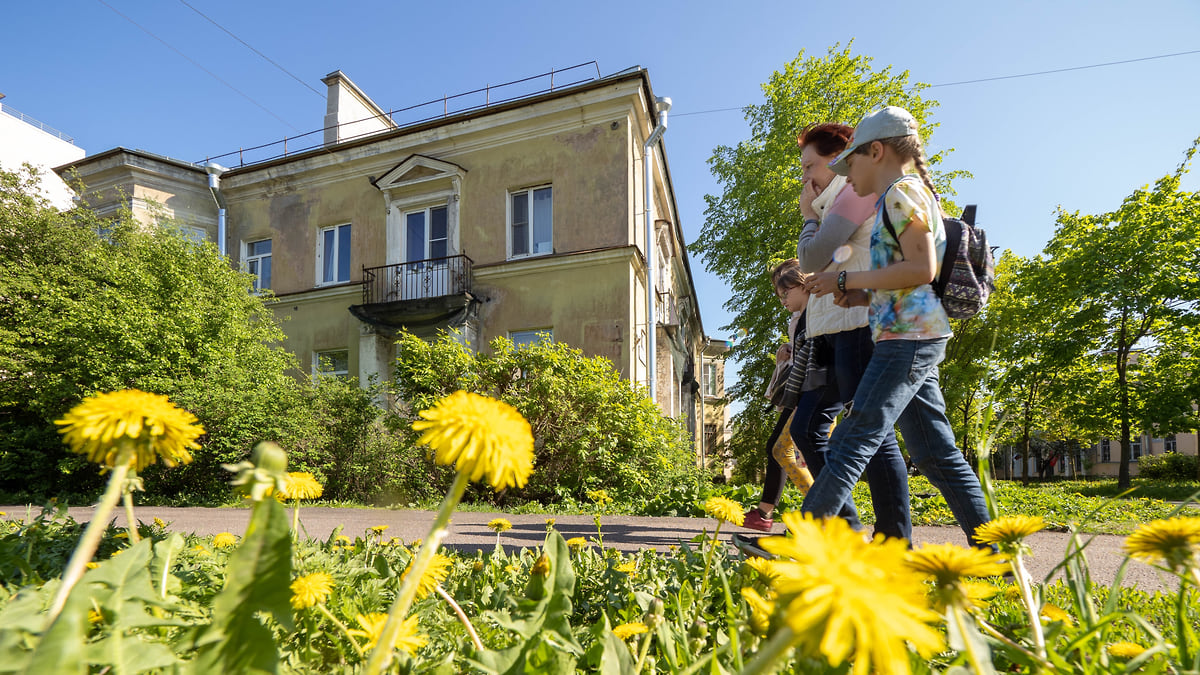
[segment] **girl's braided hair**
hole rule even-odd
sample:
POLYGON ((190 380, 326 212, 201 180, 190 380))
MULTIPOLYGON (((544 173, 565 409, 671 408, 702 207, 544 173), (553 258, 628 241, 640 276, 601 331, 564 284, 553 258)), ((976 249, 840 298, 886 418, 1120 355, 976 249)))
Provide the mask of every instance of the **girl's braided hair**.
MULTIPOLYGON (((937 197, 938 191, 934 185, 928 169, 920 138, 915 135, 901 136, 879 139, 880 143, 891 148, 900 156, 905 159, 912 159, 923 182, 930 191, 937 197)), ((868 154, 871 143, 865 143, 853 150, 854 154, 868 154)))

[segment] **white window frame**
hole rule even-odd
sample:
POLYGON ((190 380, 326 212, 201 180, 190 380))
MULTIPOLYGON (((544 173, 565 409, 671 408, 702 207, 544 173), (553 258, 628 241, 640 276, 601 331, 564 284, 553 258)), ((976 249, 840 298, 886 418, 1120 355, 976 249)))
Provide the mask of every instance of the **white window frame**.
POLYGON ((350 358, 349 349, 333 349, 327 350, 314 351, 312 355, 312 374, 314 380, 329 377, 347 377, 350 375, 349 368, 349 362, 350 358), (346 367, 344 370, 321 371, 321 360, 323 357, 327 358, 339 354, 344 355, 346 367))
POLYGON ((1102 439, 1099 444, 1100 448, 1100 463, 1107 463, 1111 462, 1111 441, 1108 439, 1102 439))
POLYGON ((1134 460, 1143 454, 1143 440, 1142 436, 1132 437, 1130 441, 1131 451, 1131 456, 1134 460))
POLYGON ((341 223, 341 224, 320 228, 317 233, 316 252, 316 265, 315 270, 316 286, 328 286, 350 282, 352 263, 352 252, 353 232, 352 223, 341 223), (338 279, 340 270, 336 267, 336 261, 339 256, 338 244, 340 231, 342 227, 350 228, 351 254, 351 262, 346 271, 346 279, 342 280, 338 279), (333 239, 334 243, 334 250, 332 254, 335 263, 333 280, 324 280, 323 272, 325 256, 331 253, 324 250, 325 233, 331 230, 335 232, 333 239))
POLYGON ((542 184, 508 191, 506 198, 506 236, 508 259, 519 259, 553 254, 554 250, 554 193, 552 184, 542 184), (546 189, 550 190, 550 239, 547 243, 547 250, 537 250, 537 244, 534 240, 535 226, 533 208, 533 196, 535 192, 546 189), (529 221, 527 225, 527 241, 528 253, 514 253, 513 218, 513 197, 521 194, 527 194, 529 221))
MULTIPOLYGON (((268 283, 264 286, 261 282, 261 278, 257 270, 261 270, 263 260, 271 260, 273 251, 273 241, 270 237, 242 242, 242 269, 254 276, 253 291, 257 293, 270 289, 272 279, 268 277, 268 283), (251 254, 252 247, 265 241, 269 243, 271 251, 265 254, 251 254), (256 265, 256 269, 251 268, 256 265)), ((271 276, 273 276, 273 264, 272 269, 271 276)))
POLYGON ((444 257, 449 257, 453 255, 453 240, 450 221, 451 211, 448 203, 443 202, 428 205, 421 208, 414 208, 403 210, 400 219, 402 231, 403 246, 402 253, 405 262, 418 262, 422 260, 428 260, 433 257, 431 251, 433 241, 430 237, 432 226, 432 210, 441 209, 446 212, 446 234, 444 240, 446 244, 446 253, 444 257), (422 243, 423 257, 416 260, 408 260, 409 245, 408 216, 419 213, 423 214, 424 220, 424 239, 422 243))
POLYGON ((540 341, 542 334, 546 334, 552 343, 554 340, 553 328, 542 328, 512 331, 508 331, 508 339, 513 342, 515 347, 530 344, 535 344, 540 341))
POLYGON ((1164 453, 1177 453, 1177 436, 1173 434, 1164 438, 1164 453))
POLYGON ((704 385, 704 395, 713 398, 717 397, 717 376, 718 370, 716 362, 711 360, 704 363, 702 374, 705 380, 704 385))

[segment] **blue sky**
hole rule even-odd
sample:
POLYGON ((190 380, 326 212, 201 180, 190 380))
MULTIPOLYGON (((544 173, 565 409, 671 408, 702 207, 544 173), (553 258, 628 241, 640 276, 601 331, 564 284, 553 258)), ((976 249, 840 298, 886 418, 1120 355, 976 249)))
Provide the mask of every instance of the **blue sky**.
MULTIPOLYGON (((187 0, 194 7, 302 80, 289 77, 179 0, 77 0, 71 3, 21 3, 6 7, 0 85, 6 104, 70 135, 90 154, 125 145, 191 161, 321 128, 325 108, 320 77, 340 68, 386 110, 595 60, 605 76, 637 64, 648 68, 656 94, 674 99, 666 142, 685 238, 694 241, 704 224, 704 195, 720 193, 706 163, 717 145, 733 145, 749 136, 740 106, 761 102, 761 84, 800 52, 818 56, 838 42, 874 59, 874 67, 910 71, 912 80, 935 85, 1190 52, 1186 55, 1058 73, 932 88, 925 95, 940 101, 931 151, 955 148, 943 168, 970 170, 975 179, 959 183, 959 203, 976 203, 992 243, 1025 256, 1038 253, 1053 234, 1056 208, 1092 213, 1114 209, 1129 192, 1171 171, 1200 132, 1200 3, 1190 0, 1010 2, 672 2, 350 2, 187 0), (167 47, 121 14, 171 44, 167 47)), ((728 337, 727 288, 692 257, 706 333, 728 337)), ((1194 174, 1184 185, 1198 190, 1194 174)))

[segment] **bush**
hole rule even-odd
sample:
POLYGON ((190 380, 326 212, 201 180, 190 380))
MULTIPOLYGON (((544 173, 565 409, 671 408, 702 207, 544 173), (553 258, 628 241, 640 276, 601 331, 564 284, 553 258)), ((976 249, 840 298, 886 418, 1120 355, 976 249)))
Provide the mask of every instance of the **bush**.
MULTIPOLYGON (((690 437, 678 423, 664 417, 655 404, 619 376, 608 359, 585 357, 580 350, 544 339, 539 343, 517 347, 504 337, 492 341, 489 353, 473 354, 447 333, 428 343, 408 333, 400 334, 394 384, 406 420, 415 420, 417 411, 430 407, 440 398, 459 389, 485 394, 514 406, 529 421, 535 440, 535 472, 520 496, 548 504, 562 497, 583 501, 588 490, 605 489, 632 501, 645 500, 695 476, 695 456, 690 437)), ((402 424, 406 440, 415 442, 416 434, 402 424)), ((485 497, 486 490, 474 494, 485 497)))
POLYGON ((1200 457, 1192 455, 1183 455, 1175 453, 1167 453, 1160 455, 1143 455, 1138 458, 1139 477, 1160 480, 1192 480, 1198 477, 1200 457))

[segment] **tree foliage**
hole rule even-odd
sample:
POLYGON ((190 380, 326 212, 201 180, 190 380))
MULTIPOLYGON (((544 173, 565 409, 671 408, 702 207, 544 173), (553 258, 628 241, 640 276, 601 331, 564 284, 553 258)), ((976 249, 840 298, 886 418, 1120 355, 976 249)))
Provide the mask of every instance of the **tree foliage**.
MULTIPOLYGON (((723 187, 720 196, 706 195, 705 227, 690 248, 702 257, 707 267, 727 283, 732 295, 724 306, 736 316, 724 329, 745 332, 730 354, 741 363, 741 380, 729 390, 730 397, 746 404, 735 420, 735 429, 770 434, 773 411, 763 404, 761 393, 773 368, 772 356, 783 335, 786 320, 770 285, 769 272, 772 263, 794 256, 803 220, 798 204, 803 185, 797 138, 808 124, 841 121, 853 125, 866 114, 887 104, 906 107, 921 124, 921 134, 927 145, 935 124, 930 121, 937 103, 920 95, 926 85, 910 83, 908 71, 893 74, 890 67, 875 71, 871 59, 834 46, 823 56, 806 56, 803 50, 763 85, 764 102, 744 108, 751 136, 733 147, 718 146, 709 161, 711 171, 723 187)), ((968 174, 964 172, 935 173, 934 179, 942 193, 953 194, 951 180, 968 174)), ((767 440, 763 437, 734 443, 733 449, 759 447, 767 440)), ((929 157, 931 167, 938 164, 945 153, 929 157)))
MULTIPOLYGON (((518 347, 504 337, 491 342, 489 351, 473 352, 447 333, 428 343, 407 332, 399 335, 394 376, 395 395, 406 404, 401 416, 410 420, 440 398, 459 389, 489 395, 512 405, 530 422, 535 441, 535 470, 520 497, 547 502, 563 497, 583 502, 587 490, 606 489, 634 500, 650 498, 693 474, 695 455, 688 435, 677 423, 664 417, 652 400, 621 378, 608 359, 584 357, 580 350, 546 340, 518 347)), ((415 433, 408 431, 410 440, 415 441, 415 433)))

